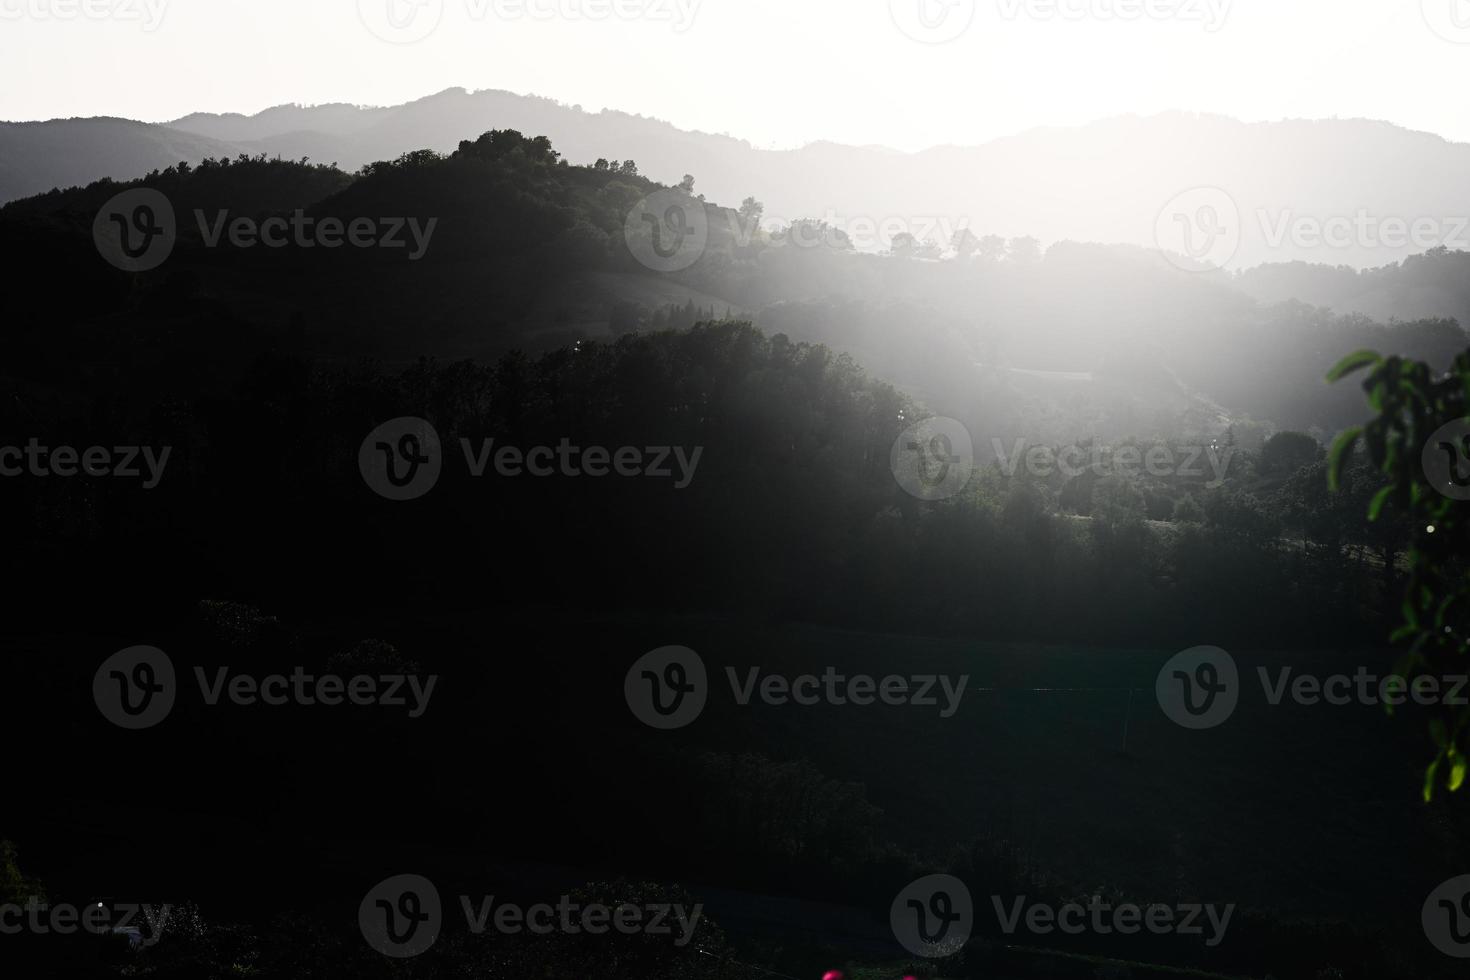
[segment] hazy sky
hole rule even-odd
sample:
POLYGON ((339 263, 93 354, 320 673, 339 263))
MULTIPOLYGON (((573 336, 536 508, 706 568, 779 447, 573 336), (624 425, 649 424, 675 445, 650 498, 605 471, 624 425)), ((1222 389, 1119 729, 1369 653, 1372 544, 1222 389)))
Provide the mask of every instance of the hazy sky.
POLYGON ((1470 142, 1470 0, 461 0, 0 0, 0 120, 110 114, 161 122, 196 110, 252 112, 285 102, 395 104, 453 86, 532 92, 590 108, 613 107, 665 119, 682 127, 730 133, 762 146, 792 146, 818 139, 915 149, 937 144, 979 142, 1039 125, 1079 123, 1128 112, 1146 114, 1172 108, 1216 112, 1251 120, 1291 117, 1372 117, 1470 142))

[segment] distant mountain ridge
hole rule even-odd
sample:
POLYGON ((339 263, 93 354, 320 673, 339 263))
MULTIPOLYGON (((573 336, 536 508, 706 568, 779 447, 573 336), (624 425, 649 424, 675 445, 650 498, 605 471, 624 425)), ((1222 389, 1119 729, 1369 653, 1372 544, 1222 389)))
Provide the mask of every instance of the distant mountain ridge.
POLYGON ((730 136, 686 131, 656 119, 610 110, 593 113, 549 99, 492 90, 451 89, 397 107, 280 105, 253 115, 195 113, 162 125, 101 118, 0 124, 0 202, 103 177, 126 179, 176 162, 244 153, 336 163, 349 170, 415 149, 453 150, 467 134, 505 127, 548 137, 573 164, 602 158, 635 160, 644 175, 671 185, 690 172, 709 199, 728 203, 752 195, 764 203, 768 219, 822 218, 840 226, 889 220, 971 227, 976 233, 1159 246, 1156 224, 1178 194, 1199 187, 1221 188, 1239 211, 1239 245, 1230 251, 1231 267, 1298 260, 1363 268, 1394 262, 1438 244, 1438 240, 1395 243, 1380 223, 1430 221, 1441 236, 1470 237, 1470 147, 1382 122, 1345 120, 1244 123, 1225 117, 1174 112, 1148 117, 1126 116, 1071 128, 1039 128, 974 147, 945 146, 914 153, 820 142, 794 150, 765 150, 730 136), (1368 228, 1337 244, 1322 244, 1321 227, 1367 220, 1368 228))
POLYGON ((86 184, 101 178, 131 179, 154 169, 184 161, 195 163, 208 156, 234 155, 239 152, 233 144, 199 134, 163 126, 110 117, 94 117, 18 123, 0 122, 0 204, 58 187, 86 184))

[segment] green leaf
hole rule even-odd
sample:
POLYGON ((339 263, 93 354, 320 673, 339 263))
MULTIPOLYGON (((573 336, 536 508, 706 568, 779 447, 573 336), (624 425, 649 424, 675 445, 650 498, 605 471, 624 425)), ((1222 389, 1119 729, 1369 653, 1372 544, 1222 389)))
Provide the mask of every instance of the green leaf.
POLYGON ((1440 758, 1436 758, 1426 769, 1423 787, 1423 796, 1424 802, 1428 803, 1432 801, 1440 762, 1440 758))
POLYGON ((1448 787, 1452 792, 1458 791, 1464 782, 1467 769, 1467 757, 1463 755, 1458 755, 1453 759, 1451 771, 1448 781, 1448 787))
POLYGON ((1381 513, 1383 507, 1389 499, 1395 489, 1393 485, 1389 485, 1383 487, 1375 494, 1370 503, 1368 511, 1368 519, 1371 521, 1376 521, 1381 513))
POLYGON ((1342 359, 1328 372, 1326 379, 1328 383, 1333 383, 1350 374, 1365 367, 1379 363, 1382 359, 1378 353, 1367 349, 1362 349, 1348 355, 1342 359))
POLYGON ((1355 426, 1341 432, 1334 441, 1329 452, 1328 479, 1329 489, 1334 492, 1338 491, 1342 468, 1351 450, 1363 433, 1362 426, 1355 426))

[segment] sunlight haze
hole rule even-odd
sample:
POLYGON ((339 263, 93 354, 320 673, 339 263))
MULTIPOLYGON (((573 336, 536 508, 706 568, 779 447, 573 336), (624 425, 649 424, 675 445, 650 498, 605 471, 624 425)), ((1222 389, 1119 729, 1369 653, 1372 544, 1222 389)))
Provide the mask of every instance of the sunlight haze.
POLYGON ((0 789, 0 964, 0 977, 132 980, 1467 980, 1470 931, 1470 0, 0 0, 0 716, 15 734, 0 789))

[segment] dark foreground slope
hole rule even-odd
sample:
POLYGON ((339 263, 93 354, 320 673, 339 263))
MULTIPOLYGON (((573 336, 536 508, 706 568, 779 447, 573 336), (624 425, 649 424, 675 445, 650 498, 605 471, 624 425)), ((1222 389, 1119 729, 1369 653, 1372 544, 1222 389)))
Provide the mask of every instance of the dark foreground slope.
POLYGON ((1245 412, 1330 426, 1366 414, 1355 392, 1322 394, 1319 364, 1366 340, 1437 355, 1465 342, 1453 323, 1383 326, 1292 307, 1261 309, 1226 284, 1159 268, 1136 255, 1078 246, 1031 258, 936 262, 738 237, 719 207, 699 261, 672 275, 640 266, 623 235, 628 212, 657 188, 626 167, 564 167, 544 141, 491 132, 446 158, 418 153, 359 173, 260 159, 163 172, 143 179, 186 218, 168 261, 138 274, 109 267, 91 241, 92 217, 121 185, 60 192, 0 210, 0 246, 16 277, 6 292, 0 446, 168 450, 157 480, 57 472, 0 478, 10 663, 3 713, 25 746, 7 772, 6 834, 56 901, 171 901, 180 924, 148 950, 40 943, 51 976, 68 956, 101 975, 403 976, 357 934, 357 905, 373 883, 406 871, 436 879, 454 919, 461 894, 538 901, 578 886, 608 902, 705 900, 716 923, 693 943, 472 935, 459 923, 411 971, 423 976, 749 977, 753 966, 806 977, 836 966, 975 978, 1152 963, 1221 975, 1321 980, 1451 975, 1424 943, 1416 901, 1466 859, 1463 799, 1417 804, 1422 717, 1249 703, 1221 730, 1186 733, 1159 711, 1152 684, 1170 652, 1207 642, 1232 648, 1243 671, 1388 669, 1380 647, 1398 603, 1398 526, 1362 519, 1374 485, 1360 462, 1329 498, 1317 439, 1246 424, 1245 412), (954 496, 920 501, 894 479, 892 449, 925 406, 834 348, 866 351, 975 429, 1042 437, 1042 424, 1103 425, 1139 452, 1215 439, 1238 450, 1227 472, 1139 477, 1010 472, 984 458, 954 496), (1236 904, 1234 926, 1217 947, 1179 936, 1020 936, 997 929, 990 902, 991 898, 1236 904), (438 691, 422 716, 337 707, 210 704, 193 688, 194 671, 285 672, 436 674, 438 691), (830 666, 853 672, 972 675, 960 712, 738 704, 725 670, 816 674, 830 666), (186 219, 196 211, 266 218, 440 220, 428 250, 221 247, 186 219), (887 905, 905 882, 939 870, 965 879, 983 916, 969 950, 937 965, 911 965, 885 934, 887 905), (166 650, 191 691, 157 727, 124 732, 99 713, 92 684, 104 657, 140 643, 166 650), (671 643, 698 651, 719 691, 687 729, 657 732, 630 713, 623 683, 638 656, 671 643), (439 476, 415 499, 399 500, 361 468, 380 451, 382 425, 409 416, 437 433, 439 476), (549 474, 479 465, 504 448, 557 463, 549 474), (1029 360, 1051 342, 1081 361, 1055 379, 1029 360), (1088 327, 1137 315, 1131 346, 1115 348, 1088 327))

